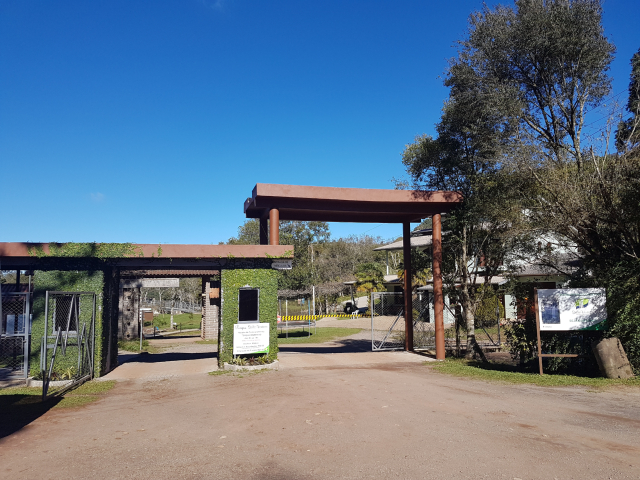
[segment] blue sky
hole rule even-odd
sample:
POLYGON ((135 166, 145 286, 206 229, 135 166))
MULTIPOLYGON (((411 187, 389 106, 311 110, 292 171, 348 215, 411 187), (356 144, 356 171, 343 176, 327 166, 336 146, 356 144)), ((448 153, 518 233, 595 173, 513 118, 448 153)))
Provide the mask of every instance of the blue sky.
MULTIPOLYGON (((401 151, 417 134, 432 133, 447 93, 441 78, 448 58, 455 56, 454 42, 463 37, 469 13, 482 7, 480 1, 427 2, 423 1, 180 0, 136 1, 0 1, 0 178, 3 202, 0 241, 83 241, 153 243, 219 243, 234 235, 244 220, 243 203, 257 182, 346 187, 393 188, 392 177, 402 177, 401 151)), ((612 68, 613 92, 625 103, 631 55, 640 48, 640 12, 636 0, 608 1, 603 6, 606 33, 618 48, 612 68)), ((387 238, 401 235, 401 225, 331 224, 333 237, 366 233, 387 238)), ((605 114, 594 111, 595 122, 605 114)))

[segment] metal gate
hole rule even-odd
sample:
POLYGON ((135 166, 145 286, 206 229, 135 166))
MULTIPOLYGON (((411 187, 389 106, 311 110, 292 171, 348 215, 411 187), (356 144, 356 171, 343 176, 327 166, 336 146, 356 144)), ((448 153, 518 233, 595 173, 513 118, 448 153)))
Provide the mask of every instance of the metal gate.
POLYGON ((29 367, 30 329, 31 325, 30 302, 30 294, 25 292, 6 292, 1 294, 0 313, 0 380, 12 378, 27 378, 29 367))
POLYGON ((92 292, 59 292, 47 291, 45 298, 45 333, 42 338, 41 349, 41 367, 43 386, 43 400, 50 396, 60 394, 87 380, 93 378, 94 372, 95 328, 96 294, 92 292))
MULTIPOLYGON (((405 342, 404 297, 403 292, 372 292, 370 302, 372 341, 372 350, 404 350, 405 342)), ((414 349, 435 348, 434 324, 431 318, 432 303, 431 296, 426 292, 421 292, 412 295, 413 315, 413 325, 414 349)))

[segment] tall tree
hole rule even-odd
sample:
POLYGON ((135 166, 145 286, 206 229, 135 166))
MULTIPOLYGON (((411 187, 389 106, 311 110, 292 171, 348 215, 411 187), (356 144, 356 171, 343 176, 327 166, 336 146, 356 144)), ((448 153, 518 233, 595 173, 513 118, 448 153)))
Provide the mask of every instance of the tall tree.
POLYGON ((616 146, 620 152, 626 152, 640 146, 640 48, 633 56, 631 60, 631 70, 628 101, 626 107, 627 111, 632 115, 629 118, 620 122, 616 135, 616 146))
POLYGON ((449 71, 445 84, 451 88, 449 99, 445 105, 441 119, 436 128, 439 137, 419 136, 413 144, 407 146, 403 154, 403 161, 413 181, 413 188, 428 190, 452 190, 462 193, 464 200, 461 207, 450 213, 444 221, 445 237, 444 278, 450 298, 461 305, 467 332, 467 356, 483 355, 475 337, 474 313, 482 298, 476 291, 479 275, 488 279, 494 275, 505 250, 509 228, 515 222, 508 215, 518 211, 505 185, 508 178, 501 173, 501 155, 512 134, 512 127, 498 108, 500 99, 473 78, 473 72, 461 64, 455 64, 449 71), (479 269, 479 259, 484 258, 485 268, 479 269))
MULTIPOLYGON (((615 49, 605 36, 602 24, 602 9, 600 0, 517 0, 513 7, 486 8, 470 17, 468 35, 460 44, 461 50, 449 69, 450 78, 475 83, 478 90, 494 98, 497 114, 489 121, 509 127, 502 131, 511 133, 503 145, 500 170, 508 174, 518 187, 519 203, 526 211, 527 224, 533 234, 551 234, 559 244, 575 250, 584 260, 584 268, 574 280, 583 284, 607 286, 609 292, 633 291, 632 287, 618 288, 619 280, 611 272, 640 272, 640 213, 637 207, 640 194, 640 155, 637 136, 638 86, 638 53, 633 58, 628 109, 632 116, 620 126, 616 140, 621 155, 608 155, 606 134, 601 146, 595 141, 598 137, 583 134, 587 114, 603 102, 610 91, 611 81, 607 74, 615 49)), ((640 327, 637 320, 630 320, 626 325, 637 325, 625 333, 627 339, 640 339, 640 327)), ((615 332, 617 313, 627 311, 621 306, 610 309, 611 331, 615 332)), ((610 298, 610 305, 620 303, 617 298, 610 298)))
MULTIPOLYGON (((292 270, 284 271, 279 277, 279 288, 295 290, 306 288, 313 283, 313 272, 311 262, 311 254, 310 245, 315 244, 323 244, 330 239, 329 225, 325 222, 280 221, 279 240, 281 245, 294 245, 294 257, 292 270)), ((259 219, 248 219, 238 230, 238 235, 229 239, 227 244, 249 244, 258 245, 260 240, 259 219)))
POLYGON ((601 21, 602 9, 599 0, 515 0, 515 8, 499 6, 493 9, 486 6, 470 17, 468 37, 460 43, 461 49, 458 59, 453 63, 452 70, 459 69, 482 81, 482 87, 502 98, 502 113, 516 118, 519 127, 518 138, 525 145, 535 145, 544 154, 541 159, 558 163, 573 162, 581 169, 584 151, 582 132, 587 111, 599 105, 610 91, 611 80, 606 74, 616 49, 605 37, 601 21))

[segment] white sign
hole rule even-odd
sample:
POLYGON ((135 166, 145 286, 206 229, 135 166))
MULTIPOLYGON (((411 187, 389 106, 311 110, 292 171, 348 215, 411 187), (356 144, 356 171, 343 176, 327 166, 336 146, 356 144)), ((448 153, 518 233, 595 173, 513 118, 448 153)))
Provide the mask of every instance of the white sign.
POLYGON ((274 260, 272 263, 272 267, 273 269, 282 270, 288 270, 292 269, 292 259, 287 259, 289 260, 274 260))
POLYGON ((538 297, 538 310, 540 317, 540 331, 594 330, 602 327, 601 323, 607 319, 605 288, 585 288, 583 289, 542 289, 537 291, 538 297))
POLYGON ((179 278, 141 278, 143 279, 122 280, 121 282, 122 288, 175 288, 179 287, 179 278))
POLYGON ((239 323, 234 325, 233 351, 233 355, 252 354, 260 353, 263 354, 269 354, 269 339, 270 323, 249 323, 243 324, 239 323))

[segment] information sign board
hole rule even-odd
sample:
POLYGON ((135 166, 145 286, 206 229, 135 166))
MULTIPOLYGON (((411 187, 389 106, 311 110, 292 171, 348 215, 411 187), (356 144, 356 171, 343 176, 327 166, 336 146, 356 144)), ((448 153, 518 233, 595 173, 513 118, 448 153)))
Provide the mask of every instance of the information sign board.
POLYGON ((142 278, 140 279, 121 280, 121 284, 122 288, 175 288, 179 287, 179 278, 142 278))
POLYGON ((272 268, 274 269, 283 270, 288 270, 292 269, 292 259, 281 259, 279 260, 273 260, 272 264, 272 268))
POLYGON ((540 316, 540 331, 548 331, 595 330, 603 327, 603 322, 607 319, 606 304, 606 293, 604 288, 584 288, 580 289, 541 289, 537 290, 538 311, 540 316))
POLYGON ((269 339, 270 323, 244 323, 234 325, 233 350, 233 355, 254 354, 269 354, 269 339))

